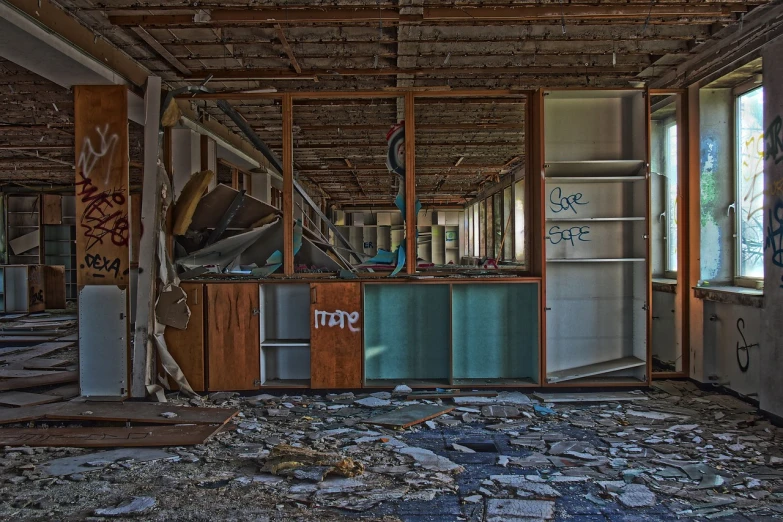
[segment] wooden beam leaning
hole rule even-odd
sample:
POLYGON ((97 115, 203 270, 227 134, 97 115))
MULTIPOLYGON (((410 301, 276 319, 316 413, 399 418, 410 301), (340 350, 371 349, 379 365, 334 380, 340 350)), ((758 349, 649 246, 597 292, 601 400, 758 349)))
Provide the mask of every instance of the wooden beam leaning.
POLYGON ((158 179, 159 138, 159 130, 161 95, 161 78, 151 76, 147 81, 145 100, 144 157, 144 177, 142 191, 141 226, 148 233, 141 235, 139 251, 139 262, 140 268, 137 283, 137 294, 135 318, 134 345, 132 363, 130 392, 132 397, 143 398, 147 395, 146 385, 150 384, 151 378, 149 361, 153 362, 152 353, 153 348, 150 336, 153 330, 154 301, 153 297, 157 271, 154 269, 156 262, 157 226, 160 212, 159 189, 161 180, 158 179))
POLYGON ((290 94, 284 94, 282 100, 282 142, 283 184, 283 202, 282 200, 284 238, 283 245, 283 271, 285 276, 293 276, 294 270, 293 234, 294 230, 293 173, 293 101, 290 94))
POLYGON ((405 119, 404 123, 405 129, 405 192, 406 254, 406 272, 413 275, 417 268, 416 207, 415 202, 416 198, 415 179, 415 132, 414 93, 409 91, 405 94, 404 107, 405 119))

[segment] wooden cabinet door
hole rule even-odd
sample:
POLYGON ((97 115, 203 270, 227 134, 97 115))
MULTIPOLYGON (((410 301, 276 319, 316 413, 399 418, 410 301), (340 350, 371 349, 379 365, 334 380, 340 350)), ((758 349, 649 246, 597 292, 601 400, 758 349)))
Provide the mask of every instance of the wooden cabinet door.
POLYGON ((310 309, 311 327, 311 385, 312 389, 337 388, 360 388, 362 381, 362 328, 361 287, 360 283, 348 282, 344 283, 311 283, 311 305, 310 309))
POLYGON ((259 287, 257 283, 207 284, 207 319, 208 391, 233 391, 257 389, 260 376, 260 354, 259 287))
MULTIPOLYGON (((180 286, 187 296, 186 301, 191 313, 187 328, 183 330, 168 326, 163 334, 170 353, 181 369, 194 391, 205 391, 205 355, 204 332, 204 283, 189 283, 183 282, 180 286)), ((177 384, 170 379, 173 389, 178 389, 177 384)))

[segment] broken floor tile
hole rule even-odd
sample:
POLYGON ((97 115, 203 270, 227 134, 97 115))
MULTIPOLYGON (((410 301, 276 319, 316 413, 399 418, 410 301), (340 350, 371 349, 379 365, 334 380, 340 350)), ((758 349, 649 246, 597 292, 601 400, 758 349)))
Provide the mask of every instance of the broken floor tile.
POLYGON ((512 406, 496 405, 482 406, 481 413, 484 417, 497 418, 502 418, 517 417, 521 414, 518 408, 512 406))
POLYGON ((442 472, 457 473, 464 471, 463 467, 444 457, 440 456, 429 450, 417 447, 405 447, 398 450, 399 453, 410 456, 422 467, 429 470, 442 472))
POLYGON ((554 509, 555 503, 550 501, 527 500, 505 499, 489 499, 487 502, 487 509, 486 514, 487 522, 506 522, 516 519, 540 519, 546 520, 554 518, 554 509))
POLYGON ((117 507, 109 508, 100 508, 95 510, 95 515, 107 517, 119 517, 136 516, 148 513, 156 506, 157 502, 155 498, 146 496, 134 497, 128 501, 124 502, 117 507))
POLYGON ((391 401, 386 399, 380 399, 372 396, 361 399, 354 400, 354 404, 359 404, 366 407, 372 407, 370 408, 389 406, 391 403, 391 401))
POLYGON ((627 484, 621 491, 618 497, 618 501, 623 505, 630 508, 648 507, 656 505, 656 499, 655 494, 650 491, 647 487, 641 484, 627 484))

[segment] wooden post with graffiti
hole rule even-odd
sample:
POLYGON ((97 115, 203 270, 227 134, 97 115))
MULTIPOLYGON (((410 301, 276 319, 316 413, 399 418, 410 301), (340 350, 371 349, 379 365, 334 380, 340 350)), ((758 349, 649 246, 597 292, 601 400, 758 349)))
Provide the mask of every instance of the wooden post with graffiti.
POLYGON ((74 90, 75 104, 75 141, 76 177, 75 184, 77 229, 76 240, 77 262, 77 283, 80 287, 86 285, 108 285, 127 286, 129 281, 129 169, 127 102, 127 91, 125 86, 76 86, 74 90))

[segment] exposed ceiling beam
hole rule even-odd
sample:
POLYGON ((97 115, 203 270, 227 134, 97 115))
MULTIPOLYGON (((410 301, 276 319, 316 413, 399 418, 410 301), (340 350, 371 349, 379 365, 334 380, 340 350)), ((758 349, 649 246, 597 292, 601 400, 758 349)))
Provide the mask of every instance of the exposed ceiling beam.
POLYGON ((137 26, 135 27, 131 27, 131 30, 153 49, 156 53, 184 76, 189 76, 193 73, 173 55, 159 42, 142 27, 137 26))
POLYGON ((207 69, 194 72, 188 79, 195 80, 201 80, 211 77, 213 81, 230 80, 294 80, 314 76, 395 76, 399 75, 452 77, 458 75, 496 76, 501 75, 563 75, 613 73, 635 74, 641 71, 642 67, 634 65, 619 65, 614 67, 608 66, 602 66, 538 67, 534 66, 516 67, 467 67, 408 68, 404 69, 396 67, 374 68, 342 68, 311 70, 303 70, 302 75, 281 69, 257 69, 253 68, 237 69, 207 69))
POLYGON ((466 22, 473 24, 484 22, 502 23, 544 20, 605 20, 636 20, 689 17, 696 18, 718 18, 730 16, 734 13, 748 11, 742 3, 727 4, 709 3, 705 5, 662 4, 646 6, 640 5, 604 5, 596 6, 570 5, 532 5, 505 7, 425 7, 422 14, 401 14, 397 9, 359 8, 301 8, 284 9, 278 8, 213 9, 208 13, 147 15, 143 14, 109 15, 110 23, 121 26, 147 26, 151 27, 240 24, 286 25, 309 24, 366 24, 391 23, 424 24, 466 22))
POLYGON ((275 28, 277 32, 279 40, 285 51, 293 68, 298 74, 302 74, 302 69, 298 62, 291 46, 286 38, 284 30, 280 24, 275 24, 275 28))

